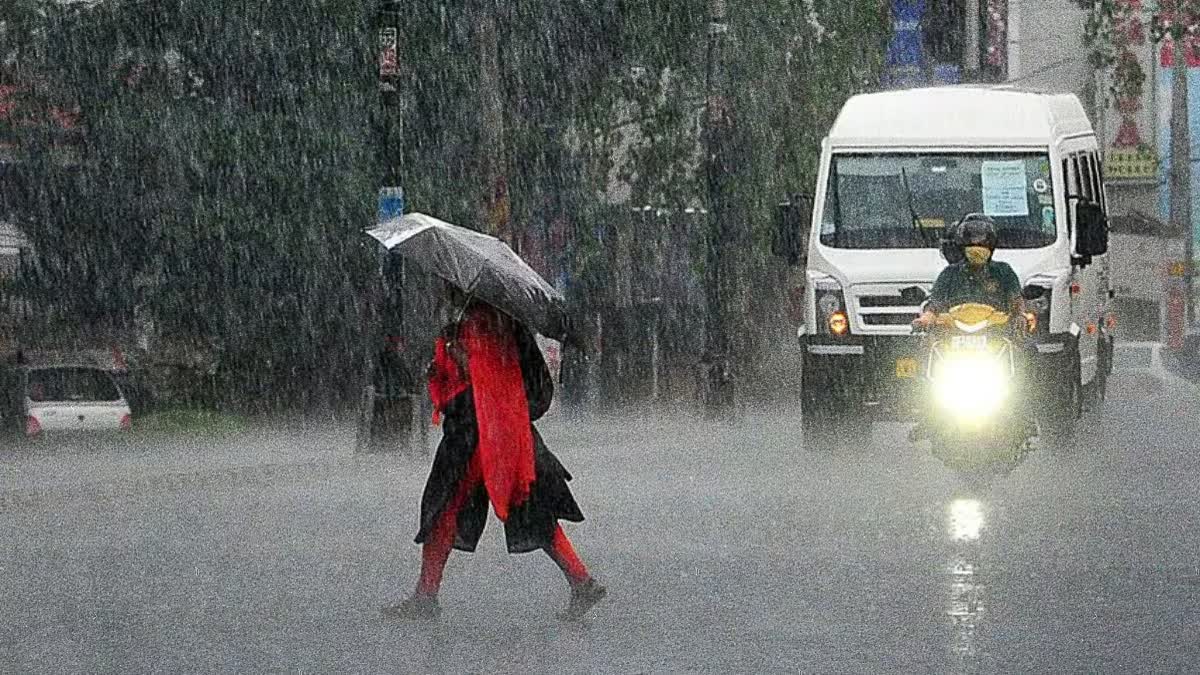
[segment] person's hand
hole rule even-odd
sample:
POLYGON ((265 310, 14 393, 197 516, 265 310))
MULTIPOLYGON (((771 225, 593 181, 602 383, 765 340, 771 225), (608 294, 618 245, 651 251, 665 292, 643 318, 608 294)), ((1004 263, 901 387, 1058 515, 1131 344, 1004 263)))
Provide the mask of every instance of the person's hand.
POLYGON ((465 348, 460 341, 455 340, 447 342, 446 347, 447 353, 458 366, 464 378, 469 375, 468 363, 468 358, 465 348))
POLYGON ((927 331, 933 324, 936 316, 931 312, 924 312, 912 322, 912 327, 914 331, 927 331))
POLYGON ((1028 320, 1024 313, 1018 312, 1012 316, 1011 323, 1012 328, 1018 336, 1022 336, 1026 334, 1028 330, 1028 320))

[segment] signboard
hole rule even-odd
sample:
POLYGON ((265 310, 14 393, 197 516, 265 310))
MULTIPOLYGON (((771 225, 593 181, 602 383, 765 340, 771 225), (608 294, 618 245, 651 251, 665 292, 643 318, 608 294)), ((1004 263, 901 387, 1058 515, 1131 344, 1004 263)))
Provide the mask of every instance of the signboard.
POLYGON ((1148 149, 1144 150, 1132 149, 1114 149, 1109 150, 1105 158, 1105 179, 1115 181, 1157 181, 1159 173, 1159 161, 1157 152, 1148 149))
POLYGON ((405 206, 404 193, 402 187, 385 187, 380 189, 378 200, 378 209, 377 220, 381 222, 401 217, 404 213, 405 206))
POLYGON ((922 23, 926 9, 926 0, 892 0, 893 35, 887 50, 886 59, 887 70, 886 79, 889 85, 899 87, 919 85, 925 83, 926 57, 924 50, 922 23))
POLYGON ((379 77, 393 77, 399 74, 398 53, 398 30, 394 27, 385 27, 380 29, 379 36, 379 77))

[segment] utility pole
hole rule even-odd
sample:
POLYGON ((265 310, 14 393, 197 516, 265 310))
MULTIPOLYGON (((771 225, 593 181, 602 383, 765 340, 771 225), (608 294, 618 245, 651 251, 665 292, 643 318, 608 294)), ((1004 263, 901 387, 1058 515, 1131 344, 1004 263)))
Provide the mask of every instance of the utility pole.
MULTIPOLYGON (((381 376, 386 367, 381 355, 385 352, 389 337, 401 334, 403 313, 403 263, 382 252, 375 263, 376 276, 368 287, 361 316, 364 342, 364 382, 356 434, 356 452, 371 452, 384 449, 395 451, 407 449, 407 439, 398 438, 397 430, 411 429, 413 418, 411 410, 407 416, 388 397, 387 387, 376 388, 389 379, 381 376)), ((375 72, 379 97, 372 108, 371 123, 375 134, 374 143, 378 187, 377 218, 382 219, 400 216, 404 210, 400 181, 402 158, 402 83, 400 53, 401 6, 397 0, 378 0, 374 25, 375 72)))
POLYGON ((475 22, 476 30, 475 37, 478 58, 480 127, 479 166, 482 170, 482 194, 480 222, 484 224, 489 234, 497 235, 515 247, 516 242, 510 229, 509 199, 505 167, 506 159, 504 104, 500 66, 499 41, 499 21, 500 3, 496 0, 479 0, 475 3, 476 11, 475 22))
POLYGON ((964 79, 974 80, 978 78, 981 68, 981 11, 980 0, 965 0, 963 66, 964 79))
POLYGON ((730 191, 732 174, 731 153, 734 119, 730 96, 730 86, 726 62, 726 41, 729 29, 725 0, 709 0, 709 27, 707 61, 705 127, 706 175, 709 207, 705 275, 707 314, 705 361, 707 367, 706 406, 710 413, 717 414, 730 411, 734 400, 730 353, 729 287, 732 280, 729 276, 734 211, 730 191))
POLYGON ((1186 332, 1191 333, 1195 320, 1194 277, 1194 237, 1191 208, 1191 162, 1189 120, 1189 97, 1187 47, 1185 40, 1187 32, 1182 22, 1177 22, 1176 27, 1172 32, 1174 60, 1171 111, 1171 158, 1169 214, 1171 222, 1183 232, 1185 251, 1184 266, 1185 270, 1186 294, 1185 302, 1186 332))

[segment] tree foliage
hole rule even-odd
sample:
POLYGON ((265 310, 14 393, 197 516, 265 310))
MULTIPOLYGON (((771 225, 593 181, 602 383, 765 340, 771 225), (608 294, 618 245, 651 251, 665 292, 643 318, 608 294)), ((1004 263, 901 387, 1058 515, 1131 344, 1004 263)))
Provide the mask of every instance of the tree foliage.
MULTIPOLYGON (((152 312, 162 333, 195 336, 218 350, 231 377, 226 390, 243 398, 269 390, 291 401, 307 391, 354 381, 362 338, 362 297, 375 258, 359 232, 372 221, 379 184, 403 184, 411 208, 470 224, 480 211, 483 164, 478 93, 483 84, 496 85, 503 98, 505 143, 496 151, 508 177, 512 219, 527 234, 554 240, 553 263, 577 280, 589 275, 604 243, 598 233, 611 188, 623 184, 634 203, 666 207, 705 206, 700 153, 708 0, 510 2, 476 0, 406 3, 401 26, 399 98, 383 103, 375 90, 375 2, 368 0, 213 0, 209 2, 114 0, 86 3, 13 0, 0 10, 5 75, 23 84, 22 104, 32 110, 77 109, 81 139, 79 164, 66 168, 51 151, 57 142, 45 124, 13 130, 25 151, 22 190, 8 189, 5 202, 37 245, 41 266, 37 291, 81 322, 128 321, 135 313, 152 312), (481 83, 478 48, 481 11, 494 15, 502 81, 481 83), (565 233, 551 234, 555 223, 566 223, 565 233)), ((885 5, 875 0, 770 0, 731 4, 731 72, 741 158, 733 191, 743 212, 745 305, 775 300, 752 282, 771 266, 761 243, 774 204, 786 193, 812 189, 820 139, 846 96, 875 85, 888 29, 885 5)))
POLYGON ((53 162, 34 133, 22 140, 31 150, 23 170, 25 194, 9 202, 39 252, 41 300, 82 322, 128 322, 136 309, 153 314, 165 336, 185 335, 208 344, 220 354, 231 399, 249 401, 268 389, 286 401, 346 383, 360 345, 359 296, 371 250, 356 241, 373 214, 376 175, 367 119, 372 90, 369 22, 374 10, 370 3, 266 0, 259 2, 161 3, 109 0, 93 5, 47 3, 18 17, 6 16, 12 33, 29 37, 14 55, 18 75, 41 100, 66 100, 78 107, 83 134, 81 163, 70 169, 53 162))

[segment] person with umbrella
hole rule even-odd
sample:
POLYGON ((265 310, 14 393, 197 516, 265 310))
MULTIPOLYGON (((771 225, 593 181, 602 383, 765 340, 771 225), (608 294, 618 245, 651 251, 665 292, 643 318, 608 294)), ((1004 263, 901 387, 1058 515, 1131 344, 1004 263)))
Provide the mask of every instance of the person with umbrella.
POLYGON ((424 220, 408 216, 369 232, 391 250, 402 253, 447 280, 452 301, 462 314, 436 341, 434 358, 429 370, 429 391, 444 430, 422 498, 420 528, 415 541, 423 545, 420 577, 412 597, 383 609, 385 616, 429 621, 439 616, 438 593, 451 549, 474 552, 485 525, 489 503, 505 526, 507 546, 510 554, 544 550, 565 574, 572 591, 564 619, 578 620, 606 596, 606 589, 591 576, 558 521, 580 522, 584 518, 567 484, 572 477, 548 448, 532 424, 548 410, 553 394, 553 381, 531 331, 517 316, 522 315, 562 331, 561 297, 500 241, 424 216, 424 220), (535 308, 512 300, 528 301, 540 293, 559 303, 535 308), (475 255, 479 246, 486 246, 488 255, 475 255))

